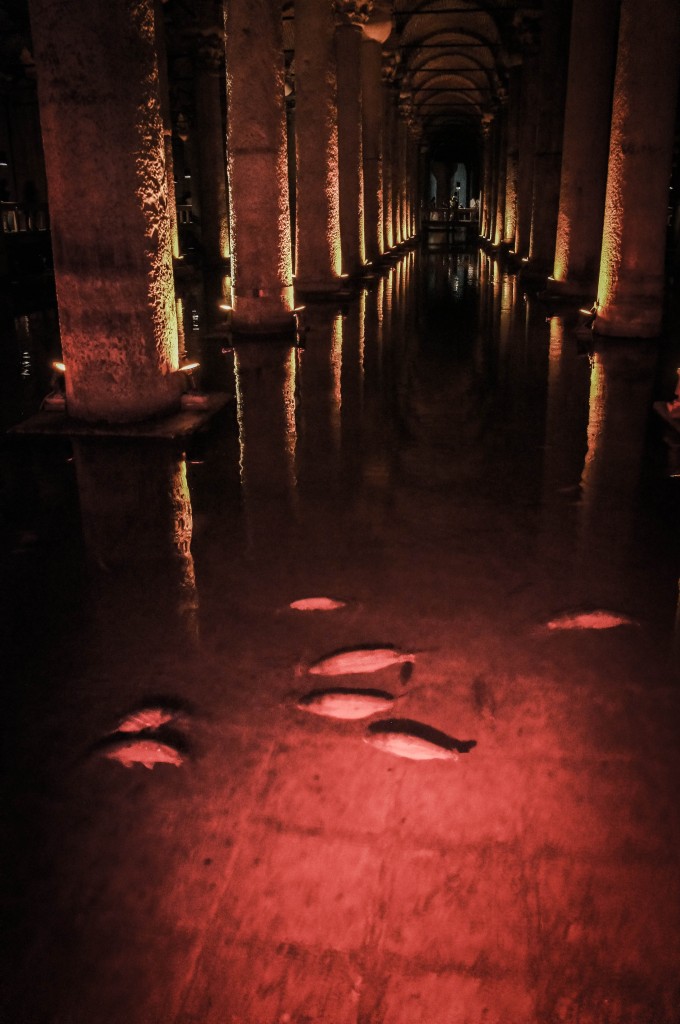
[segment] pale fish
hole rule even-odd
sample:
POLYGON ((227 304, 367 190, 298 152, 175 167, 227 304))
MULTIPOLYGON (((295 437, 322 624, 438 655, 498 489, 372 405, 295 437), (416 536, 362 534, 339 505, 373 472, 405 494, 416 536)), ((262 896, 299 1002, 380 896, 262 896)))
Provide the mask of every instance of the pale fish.
POLYGON ((413 760, 427 760, 438 759, 450 761, 457 761, 460 753, 468 753, 476 744, 476 740, 460 741, 426 724, 410 719, 403 719, 385 719, 369 724, 365 737, 366 742, 387 753, 413 760))
POLYGON ((395 698, 386 691, 337 688, 313 691, 302 697, 295 707, 322 716, 347 720, 355 720, 364 718, 391 708, 395 698))
POLYGON ((456 750, 447 748, 416 735, 399 732, 384 732, 368 734, 363 740, 380 750, 394 755, 413 760, 424 760, 439 759, 451 761, 457 761, 459 756, 456 750))
POLYGON ((310 666, 308 670, 310 674, 328 676, 374 672, 395 665, 414 661, 416 656, 412 653, 402 653, 391 647, 360 647, 336 652, 322 658, 310 666))
POLYGON ((568 612, 557 616, 546 622, 546 629, 551 630, 562 630, 585 629, 598 630, 609 629, 624 625, 638 625, 635 619, 627 615, 602 609, 590 610, 592 611, 568 612))
POLYGON ((152 769, 156 763, 165 763, 180 766, 184 760, 183 755, 176 749, 168 744, 149 737, 133 737, 125 737, 115 741, 102 748, 101 753, 107 758, 118 761, 128 769, 135 764, 141 764, 148 769, 152 769))
POLYGON ((301 599, 291 602, 289 606, 292 609, 298 611, 330 611, 346 607, 346 602, 344 601, 324 596, 320 596, 301 599))
POLYGON ((117 732, 133 733, 151 729, 156 729, 173 720, 177 717, 177 711, 161 706, 149 706, 133 712, 125 717, 117 727, 117 732))

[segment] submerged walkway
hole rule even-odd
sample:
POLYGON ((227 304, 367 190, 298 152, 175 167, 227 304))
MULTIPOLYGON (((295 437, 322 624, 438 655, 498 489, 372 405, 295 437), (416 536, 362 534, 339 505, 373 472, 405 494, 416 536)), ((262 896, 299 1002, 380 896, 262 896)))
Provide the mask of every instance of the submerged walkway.
MULTIPOLYGON (((12 859, 5 878, 11 937, 2 1021, 29 1024, 677 1024, 680 950, 680 832, 676 610, 678 557, 676 482, 665 475, 659 425, 650 420, 656 352, 650 344, 606 342, 590 355, 580 354, 572 326, 518 294, 515 280, 484 254, 410 254, 342 310, 309 306, 300 317, 302 348, 251 343, 223 353, 218 340, 197 337, 204 364, 235 396, 225 415, 184 452, 163 442, 8 441, 2 480, 9 539, 6 607, 13 629, 5 688, 12 859), (375 717, 343 721, 297 705, 303 696, 328 687, 383 691, 375 717), (126 767, 110 755, 135 757, 135 733, 106 739, 129 713, 147 706, 164 711, 168 721, 140 737, 183 763, 126 767), (370 674, 322 676, 307 670, 324 655, 357 646, 393 649, 394 663, 370 674), (401 730, 436 742, 417 750, 454 756, 415 761, 383 747, 401 730), (296 611, 289 603, 323 595, 345 603, 332 611, 296 611)), ((188 325, 199 321, 200 296, 184 300, 188 325)))

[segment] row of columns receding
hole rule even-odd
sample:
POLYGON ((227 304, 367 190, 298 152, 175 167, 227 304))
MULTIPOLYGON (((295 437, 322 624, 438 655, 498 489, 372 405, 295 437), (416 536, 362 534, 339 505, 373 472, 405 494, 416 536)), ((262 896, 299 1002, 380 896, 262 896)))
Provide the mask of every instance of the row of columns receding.
POLYGON ((511 69, 507 103, 485 127, 481 234, 495 246, 509 250, 524 263, 524 275, 547 281, 548 293, 579 295, 596 301, 595 332, 621 337, 655 337, 661 332, 665 283, 664 264, 680 51, 680 7, 675 0, 650 0, 642 7, 634 0, 573 0, 571 15, 565 0, 544 0, 539 46, 528 47, 522 65, 511 69))
MULTIPOLYGON (((287 108, 281 4, 276 0, 230 0, 212 35, 223 38, 226 72, 227 168, 219 168, 222 120, 214 67, 203 61, 197 79, 201 170, 215 180, 213 209, 202 209, 202 229, 215 235, 213 248, 231 256, 233 327, 240 331, 273 332, 293 326, 294 290, 297 296, 335 294, 344 281, 415 235, 418 198, 418 137, 400 110, 399 93, 383 68, 381 25, 367 25, 361 5, 324 0, 295 0, 295 105, 287 108), (291 239, 288 130, 293 122, 295 138, 295 239, 291 239), (226 194, 220 195, 220 180, 228 183, 228 223, 226 194)), ((69 415, 91 421, 126 422, 163 414, 177 406, 184 386, 179 365, 172 257, 178 255, 176 216, 160 0, 74 0, 65 11, 50 0, 30 0, 30 6, 49 197, 55 273, 69 415)))

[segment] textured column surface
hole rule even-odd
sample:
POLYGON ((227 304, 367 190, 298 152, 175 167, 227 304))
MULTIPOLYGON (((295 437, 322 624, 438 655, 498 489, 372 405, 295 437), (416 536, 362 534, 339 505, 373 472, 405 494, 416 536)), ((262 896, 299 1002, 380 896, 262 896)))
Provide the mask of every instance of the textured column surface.
POLYGON ((292 325, 293 298, 288 187, 284 68, 280 5, 274 0, 230 0, 226 8, 227 137, 234 300, 233 324, 239 330, 260 332, 292 325))
POLYGON ((547 276, 553 270, 559 198, 570 20, 571 6, 570 0, 545 0, 542 23, 540 69, 540 86, 535 150, 531 233, 529 257, 532 270, 547 276))
POLYGON ((518 146, 517 207, 516 218, 515 251, 518 256, 528 258, 531 230, 537 110, 539 58, 533 39, 529 38, 523 60, 520 105, 520 120, 518 146))
POLYGON ((496 179, 496 185, 494 190, 496 195, 496 209, 493 235, 492 240, 494 245, 498 246, 503 242, 505 222, 506 186, 507 156, 507 107, 499 112, 498 121, 498 141, 497 160, 495 173, 496 179))
POLYGON ((204 262, 210 266, 220 266, 230 254, 226 169, 225 130, 222 109, 222 93, 224 89, 224 32, 219 25, 205 25, 196 38, 195 86, 195 110, 197 129, 197 145, 199 162, 198 175, 200 181, 201 237, 204 262))
POLYGON ((559 207, 553 277, 560 291, 583 290, 595 295, 600 258, 611 117, 611 108, 618 28, 619 0, 574 0, 571 33, 559 207))
POLYGON ((165 27, 163 17, 163 0, 155 0, 154 6, 155 26, 155 37, 159 74, 161 109, 163 124, 168 213, 170 223, 172 254, 176 259, 180 253, 175 187, 175 180, 172 137, 172 123, 165 34, 165 27))
POLYGON ((600 307, 594 329, 599 333, 619 336, 654 337, 661 331, 663 305, 664 261, 669 178, 672 158, 673 130, 678 84, 680 33, 680 8, 675 0, 649 0, 642 19, 635 3, 625 0, 622 4, 615 80, 598 297, 600 307))
POLYGON ((182 383, 177 373, 177 334, 158 64, 156 56, 153 0, 69 0, 55 5, 54 0, 32 0, 31 12, 49 196, 54 263, 69 413, 89 421, 127 422, 163 413, 177 406, 182 383))
POLYGON ((484 238, 490 238, 490 217, 492 182, 492 160, 493 146, 492 125, 488 116, 482 123, 483 141, 482 172, 481 206, 480 215, 480 236, 484 238))
POLYGON ((296 0, 295 11, 296 123, 297 161, 296 240, 296 261, 295 278, 296 288, 304 292, 328 292, 338 289, 340 282, 341 258, 339 194, 336 61, 334 46, 334 0, 296 0))
POLYGON ((514 245, 516 233, 519 141, 521 84, 522 74, 521 66, 513 66, 510 71, 510 84, 507 113, 507 122, 505 180, 504 222, 502 236, 503 243, 512 249, 514 245))
POLYGON ((383 242, 381 248, 383 252, 389 251, 396 243, 393 204, 393 132, 395 113, 393 90, 385 76, 386 69, 383 68, 384 85, 383 92, 383 155, 382 172, 383 194, 383 242))
POLYGON ((337 65, 339 200, 340 229, 343 271, 351 275, 359 272, 365 261, 364 226, 364 196, 362 138, 361 57, 362 37, 361 27, 345 17, 336 27, 335 38, 337 65))
POLYGON ((381 43, 364 37, 362 44, 363 157, 364 173, 365 245, 367 261, 376 262, 382 254, 383 237, 382 160, 382 128, 383 108, 381 67, 382 59, 381 43))

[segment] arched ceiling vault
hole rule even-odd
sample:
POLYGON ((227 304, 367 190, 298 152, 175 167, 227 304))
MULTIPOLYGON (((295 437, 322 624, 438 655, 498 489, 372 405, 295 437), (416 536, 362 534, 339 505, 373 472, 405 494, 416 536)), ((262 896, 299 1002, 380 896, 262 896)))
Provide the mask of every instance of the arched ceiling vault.
POLYGON ((543 0, 393 0, 394 30, 384 45, 385 53, 395 59, 399 70, 401 93, 410 97, 414 116, 430 148, 437 148, 445 137, 457 133, 480 136, 483 123, 499 109, 507 94, 509 69, 521 55, 520 28, 524 18, 535 18, 540 12, 543 0))

